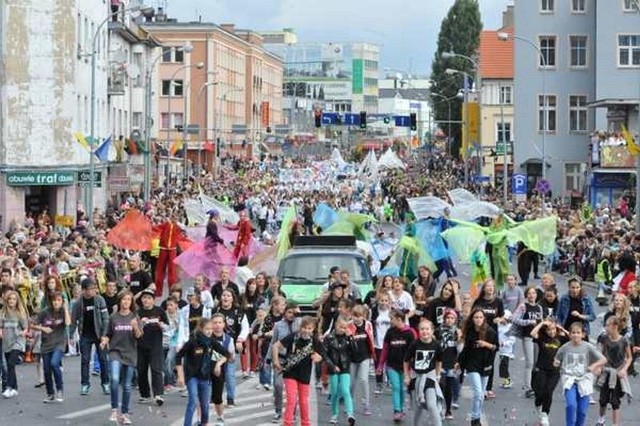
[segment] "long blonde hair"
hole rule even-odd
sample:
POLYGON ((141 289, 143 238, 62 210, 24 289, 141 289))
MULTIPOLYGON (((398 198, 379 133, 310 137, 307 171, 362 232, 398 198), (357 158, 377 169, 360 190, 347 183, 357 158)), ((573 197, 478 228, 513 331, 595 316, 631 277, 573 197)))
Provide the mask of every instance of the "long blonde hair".
POLYGON ((8 290, 3 297, 3 301, 4 301, 2 309, 0 311, 0 316, 5 319, 9 313, 16 314, 22 319, 28 319, 27 311, 23 304, 19 295, 17 291, 13 290, 8 290), (8 304, 8 299, 13 295, 16 299, 16 308, 14 309, 10 308, 8 304))
POLYGON ((619 319, 621 323, 621 327, 626 327, 630 320, 630 301, 628 297, 621 293, 615 293, 612 299, 610 306, 610 311, 619 319), (622 306, 620 310, 616 312, 615 305, 615 301, 616 297, 621 297, 623 302, 622 301, 622 306))

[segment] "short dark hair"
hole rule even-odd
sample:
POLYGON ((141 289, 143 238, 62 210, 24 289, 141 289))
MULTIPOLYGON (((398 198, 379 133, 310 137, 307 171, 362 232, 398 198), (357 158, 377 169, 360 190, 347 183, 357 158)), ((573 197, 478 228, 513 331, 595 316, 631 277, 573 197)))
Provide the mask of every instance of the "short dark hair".
POLYGON ((285 311, 290 310, 294 310, 298 309, 298 304, 294 302, 289 302, 286 304, 285 311))

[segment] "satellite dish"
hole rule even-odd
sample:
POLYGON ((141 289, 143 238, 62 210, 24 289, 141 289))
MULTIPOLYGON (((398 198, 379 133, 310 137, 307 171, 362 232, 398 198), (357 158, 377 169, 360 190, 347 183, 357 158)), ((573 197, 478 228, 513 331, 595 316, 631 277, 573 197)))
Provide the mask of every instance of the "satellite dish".
POLYGON ((132 79, 135 79, 139 77, 141 73, 140 69, 137 65, 133 64, 128 64, 127 67, 127 72, 128 76, 132 79))

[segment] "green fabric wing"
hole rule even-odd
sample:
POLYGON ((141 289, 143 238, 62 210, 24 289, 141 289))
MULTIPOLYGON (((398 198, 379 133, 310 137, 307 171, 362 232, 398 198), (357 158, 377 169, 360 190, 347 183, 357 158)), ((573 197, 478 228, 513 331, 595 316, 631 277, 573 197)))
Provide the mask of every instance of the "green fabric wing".
POLYGON ((557 223, 557 217, 553 216, 543 218, 531 221, 524 222, 508 230, 504 231, 507 238, 510 244, 514 244, 521 241, 531 250, 544 255, 549 255, 554 253, 556 247, 557 223))
POLYGON ((401 249, 407 250, 409 252, 414 256, 418 256, 418 266, 423 265, 427 266, 431 271, 435 271, 437 268, 434 261, 421 244, 419 240, 416 237, 404 236, 400 240, 398 246, 401 249))
POLYGON ((280 231, 278 236, 277 243, 278 248, 277 251, 277 259, 279 260, 283 259, 291 247, 290 234, 295 221, 297 218, 297 212, 295 207, 296 206, 292 204, 287 210, 284 215, 280 231))
POLYGON ((449 248, 454 252, 460 263, 470 263, 472 254, 485 239, 485 228, 475 224, 460 223, 459 225, 448 229, 441 234, 443 238, 447 241, 449 248))

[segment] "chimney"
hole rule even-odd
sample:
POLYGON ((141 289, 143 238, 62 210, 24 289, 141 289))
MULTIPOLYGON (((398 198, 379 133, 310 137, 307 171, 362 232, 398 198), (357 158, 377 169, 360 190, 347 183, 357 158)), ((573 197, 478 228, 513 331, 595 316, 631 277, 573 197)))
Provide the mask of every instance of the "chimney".
POLYGON ((502 17, 502 28, 513 27, 514 27, 514 6, 512 5, 508 5, 506 10, 503 12, 502 17))
POLYGON ((167 16, 164 10, 164 8, 160 7, 159 6, 155 17, 155 21, 158 22, 166 22, 167 20, 167 16))
POLYGON ((236 33, 235 32, 235 24, 221 24, 220 26, 223 30, 232 34, 236 33))

